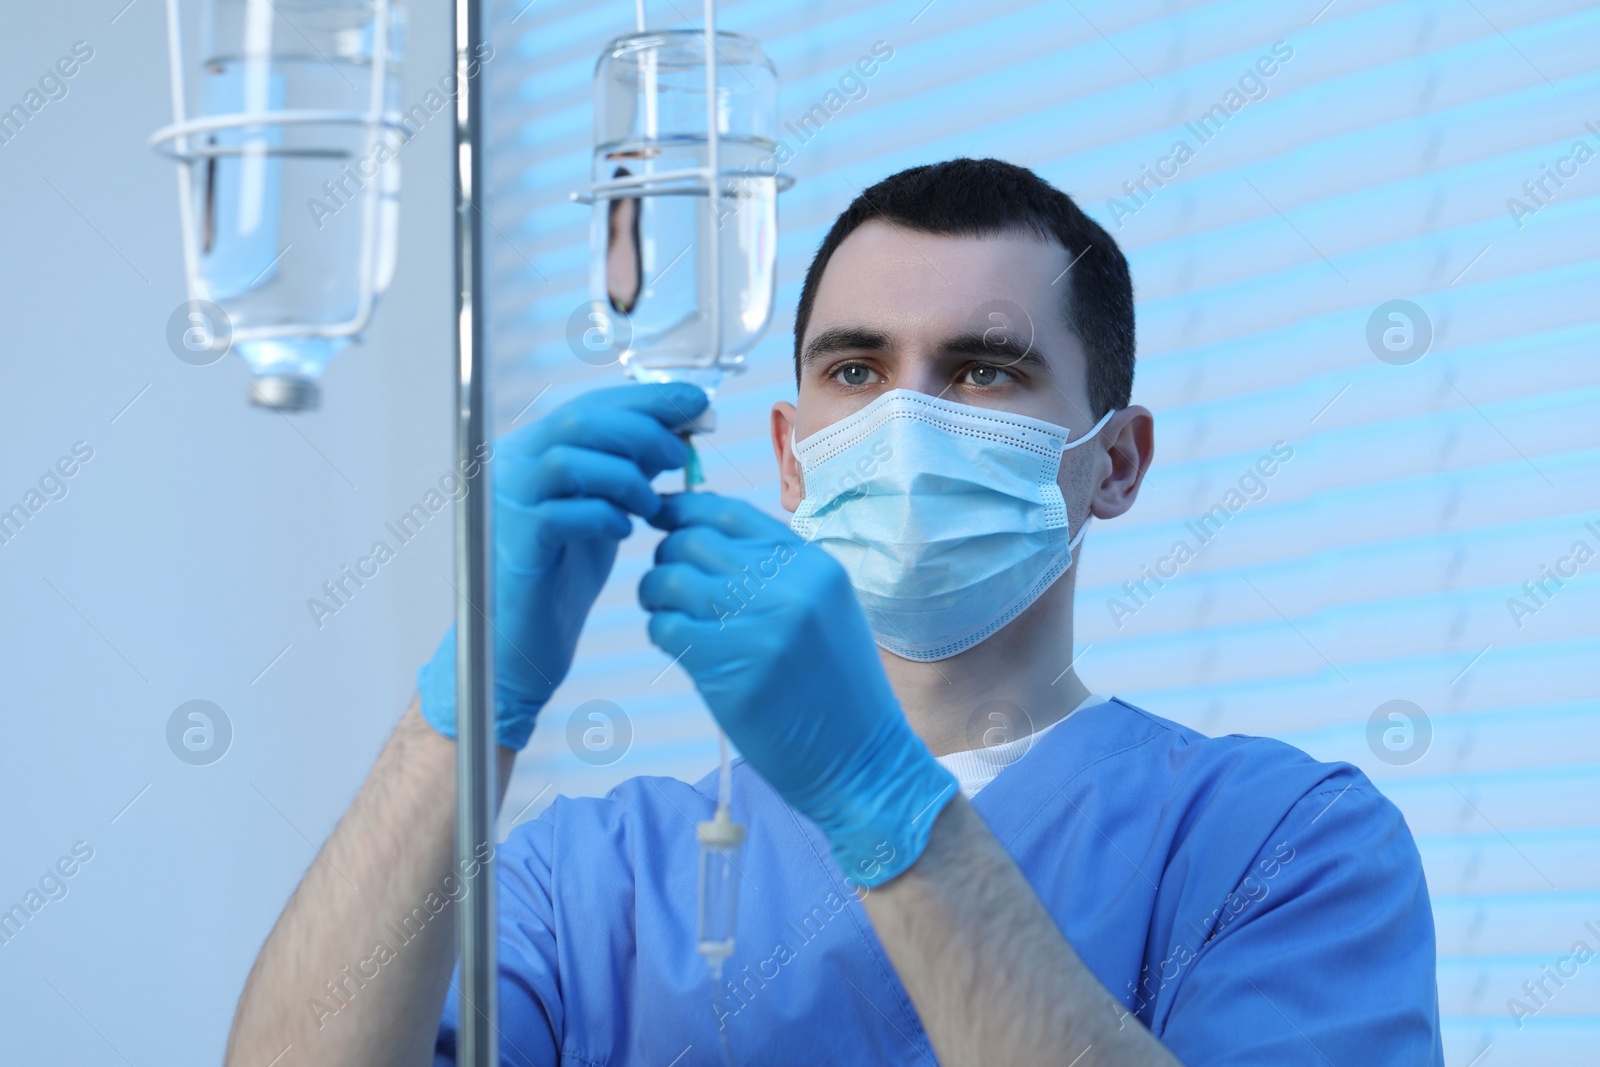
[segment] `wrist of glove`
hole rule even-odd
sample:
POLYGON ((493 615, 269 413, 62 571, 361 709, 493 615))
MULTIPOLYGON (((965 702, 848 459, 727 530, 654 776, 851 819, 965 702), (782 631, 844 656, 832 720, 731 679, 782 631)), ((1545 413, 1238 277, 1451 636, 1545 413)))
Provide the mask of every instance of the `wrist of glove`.
POLYGON ((907 722, 883 668, 876 645, 844 569, 821 548, 803 543, 783 524, 742 501, 708 492, 668 495, 649 523, 669 533, 656 548, 656 566, 640 580, 640 603, 651 614, 650 639, 688 673, 714 716, 749 764, 791 806, 821 827, 840 866, 851 883, 872 888, 904 872, 924 851, 939 811, 958 792, 954 777, 937 762, 907 722))
POLYGON ((786 802, 816 823, 827 837, 833 857, 851 883, 871 889, 903 873, 924 852, 938 815, 960 790, 955 777, 934 758, 897 709, 881 721, 875 733, 861 749, 851 753, 835 775, 784 796, 786 802))
MULTIPOLYGON (((582 626, 611 570, 620 542, 632 533, 632 515, 653 515, 660 503, 650 481, 660 473, 683 465, 688 450, 673 428, 700 415, 708 402, 702 389, 682 382, 599 389, 571 400, 540 419, 498 439, 481 459, 493 462, 495 719, 498 744, 519 751, 527 745, 538 713, 567 674, 582 626)), ((417 676, 422 715, 437 732, 454 739, 457 729, 455 628, 451 628, 417 676)))
MULTIPOLYGON (((457 735, 457 672, 456 627, 452 625, 441 640, 432 658, 419 669, 417 677, 420 707, 423 718, 440 734, 453 740, 457 735)), ((501 746, 518 752, 526 747, 533 731, 537 714, 545 702, 524 697, 497 685, 495 695, 496 742, 501 746)))

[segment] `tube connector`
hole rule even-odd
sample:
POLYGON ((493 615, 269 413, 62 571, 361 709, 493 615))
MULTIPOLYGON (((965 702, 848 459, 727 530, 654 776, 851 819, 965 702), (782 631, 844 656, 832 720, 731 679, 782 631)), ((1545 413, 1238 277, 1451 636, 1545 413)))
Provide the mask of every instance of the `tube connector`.
POLYGON ((719 804, 712 819, 697 823, 697 839, 703 845, 715 847, 728 852, 742 847, 745 839, 746 831, 744 826, 732 820, 729 808, 725 805, 719 804))
POLYGON ((681 435, 688 434, 703 434, 713 432, 716 428, 717 421, 715 408, 709 405, 697 416, 672 428, 675 432, 681 435))

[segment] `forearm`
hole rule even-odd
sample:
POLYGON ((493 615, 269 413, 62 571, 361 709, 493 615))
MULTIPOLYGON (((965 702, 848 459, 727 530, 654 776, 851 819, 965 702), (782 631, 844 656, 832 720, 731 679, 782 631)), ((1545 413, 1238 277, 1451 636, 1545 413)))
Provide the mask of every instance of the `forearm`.
POLYGON ((972 1064, 1176 1067, 1177 1062, 1144 1027, 1129 1017, 1066 941, 1018 868, 963 797, 957 796, 939 815, 925 851, 906 872, 867 893, 864 908, 916 1008, 941 1063, 953 1067, 972 1064))
MULTIPOLYGON (((262 948, 247 981, 236 1012, 226 1060, 229 1065, 296 1064, 383 1065, 428 1064, 456 953, 455 917, 449 901, 463 892, 455 862, 455 743, 426 725, 413 703, 387 743, 357 797, 311 865, 262 948), (374 956, 378 945, 388 946, 389 954, 374 956)), ((499 781, 502 799, 515 754, 501 748, 499 781)))

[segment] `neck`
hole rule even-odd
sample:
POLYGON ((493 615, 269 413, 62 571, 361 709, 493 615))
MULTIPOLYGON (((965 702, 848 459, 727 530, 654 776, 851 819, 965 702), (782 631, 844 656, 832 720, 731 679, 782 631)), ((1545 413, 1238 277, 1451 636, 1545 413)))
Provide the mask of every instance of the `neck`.
POLYGON ((1073 573, 1071 569, 1021 615, 989 638, 951 658, 927 662, 909 661, 879 649, 886 673, 912 728, 936 756, 1014 740, 1051 725, 1075 709, 1091 693, 1072 669, 1072 627, 1073 573))

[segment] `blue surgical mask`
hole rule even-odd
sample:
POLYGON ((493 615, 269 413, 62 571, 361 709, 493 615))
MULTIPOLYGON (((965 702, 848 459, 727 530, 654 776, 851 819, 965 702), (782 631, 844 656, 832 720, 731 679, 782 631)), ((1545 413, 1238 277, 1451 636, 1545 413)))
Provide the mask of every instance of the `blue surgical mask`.
POLYGON ((1069 566, 1088 521, 1069 539, 1069 518, 1056 478, 1063 452, 1095 437, 1115 412, 1107 412, 1089 433, 1074 441, 1068 428, 1028 416, 951 402, 913 390, 888 390, 859 411, 793 445, 806 494, 790 523, 796 533, 830 552, 847 570, 879 646, 899 656, 920 662, 949 658, 988 638, 1030 606, 1069 566))

